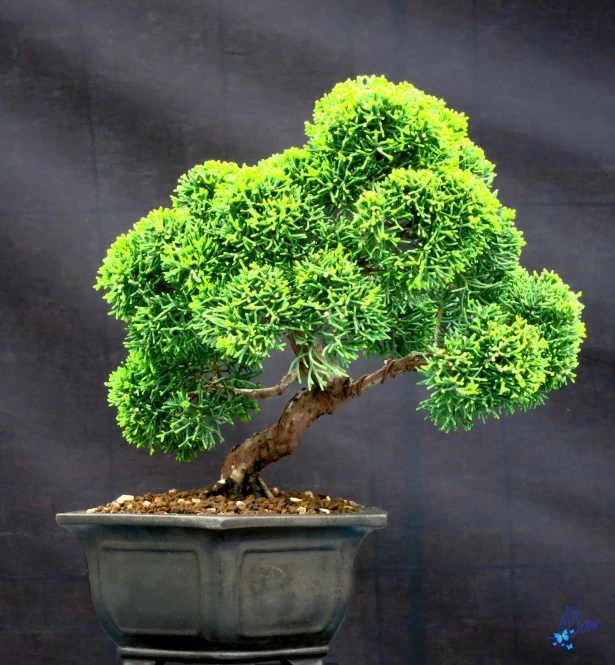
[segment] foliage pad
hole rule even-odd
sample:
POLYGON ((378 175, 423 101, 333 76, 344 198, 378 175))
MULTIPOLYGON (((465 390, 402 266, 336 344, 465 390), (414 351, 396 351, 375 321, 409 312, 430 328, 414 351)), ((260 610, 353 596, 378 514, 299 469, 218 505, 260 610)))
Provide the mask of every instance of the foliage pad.
POLYGON ((578 297, 552 273, 529 275, 518 263, 523 240, 513 221, 515 212, 502 206, 492 188, 493 166, 467 136, 467 118, 407 83, 395 85, 380 77, 361 77, 340 84, 316 103, 313 124, 306 123, 307 143, 249 167, 209 160, 181 177, 170 208, 154 210, 112 245, 100 271, 96 288, 103 288, 114 315, 127 323, 128 359, 109 377, 110 403, 118 409, 118 420, 129 443, 176 454, 178 459, 189 460, 221 439, 220 425, 249 417, 257 402, 234 392, 239 388, 256 388, 263 361, 292 335, 301 349, 290 368, 302 371, 307 387, 324 387, 329 376, 342 375, 359 353, 396 358, 412 352, 424 353, 429 362, 420 369, 431 396, 420 405, 441 428, 470 427, 475 419, 543 404, 547 392, 573 380, 580 344, 585 334, 578 297))

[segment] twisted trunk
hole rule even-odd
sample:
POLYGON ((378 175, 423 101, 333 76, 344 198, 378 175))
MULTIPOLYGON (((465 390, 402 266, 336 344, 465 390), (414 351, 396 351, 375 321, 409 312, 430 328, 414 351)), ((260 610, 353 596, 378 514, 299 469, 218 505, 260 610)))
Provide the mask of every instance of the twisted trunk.
POLYGON ((254 482, 253 477, 266 466, 284 457, 293 453, 303 433, 316 419, 325 414, 331 414, 347 400, 342 391, 332 392, 315 389, 310 390, 302 389, 290 399, 285 406, 278 422, 267 429, 252 435, 230 451, 224 463, 220 478, 235 488, 237 494, 243 494, 250 490, 254 482))
POLYGON ((331 414, 365 390, 383 383, 386 379, 414 369, 426 363, 427 354, 412 353, 400 359, 388 362, 380 369, 355 381, 347 377, 337 377, 329 382, 326 389, 315 388, 299 390, 286 404, 277 423, 262 432, 254 433, 230 451, 223 465, 220 479, 214 488, 214 492, 222 490, 227 494, 238 497, 245 496, 259 489, 267 495, 268 489, 259 478, 260 471, 268 465, 284 457, 293 453, 305 430, 322 415, 331 414))

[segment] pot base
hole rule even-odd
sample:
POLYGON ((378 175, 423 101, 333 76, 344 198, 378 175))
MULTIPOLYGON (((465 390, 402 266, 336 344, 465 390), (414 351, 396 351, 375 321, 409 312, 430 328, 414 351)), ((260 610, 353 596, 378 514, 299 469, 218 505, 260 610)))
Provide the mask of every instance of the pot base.
POLYGON ((177 662, 192 665, 255 665, 259 662, 273 662, 278 661, 283 665, 325 665, 324 658, 328 649, 319 648, 296 650, 277 650, 253 652, 212 652, 190 651, 174 651, 134 648, 119 648, 118 653, 122 659, 123 665, 163 665, 167 662, 177 662))
MULTIPOLYGON (((323 659, 293 659, 292 661, 284 660, 285 661, 280 661, 281 665, 325 665, 323 659)), ((125 659, 121 662, 125 665, 164 665, 165 661, 141 660, 125 659)), ((242 661, 241 665, 255 665, 253 664, 249 664, 242 661)))
MULTIPOLYGON (((320 658, 301 658, 303 659, 284 660, 280 661, 281 665, 324 665, 324 661, 320 658)), ((125 659, 122 661, 123 665, 163 665, 167 661, 161 660, 134 660, 134 658, 130 658, 127 660, 125 659)), ((247 663, 243 660, 240 665, 255 665, 252 663, 247 663)))

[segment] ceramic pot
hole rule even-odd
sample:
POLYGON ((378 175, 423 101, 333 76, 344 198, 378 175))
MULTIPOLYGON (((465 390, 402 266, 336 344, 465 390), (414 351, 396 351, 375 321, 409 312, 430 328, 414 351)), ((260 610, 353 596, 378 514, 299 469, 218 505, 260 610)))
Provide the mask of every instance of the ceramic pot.
POLYGON ((387 515, 383 510, 362 507, 359 513, 316 515, 279 515, 225 516, 106 514, 75 512, 57 515, 57 522, 78 536, 87 558, 92 600, 101 625, 116 644, 125 665, 172 662, 197 663, 247 663, 270 661, 307 665, 319 665, 342 622, 351 598, 357 552, 362 539, 373 529, 386 526, 387 515))

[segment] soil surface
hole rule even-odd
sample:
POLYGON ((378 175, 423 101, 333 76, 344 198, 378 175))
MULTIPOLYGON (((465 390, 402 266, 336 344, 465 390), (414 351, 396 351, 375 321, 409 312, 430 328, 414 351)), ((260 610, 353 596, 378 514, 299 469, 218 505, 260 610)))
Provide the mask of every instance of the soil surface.
POLYGON ((250 495, 240 501, 217 495, 207 497, 207 488, 184 491, 173 489, 161 494, 148 493, 141 496, 123 495, 107 505, 89 509, 87 513, 187 514, 208 515, 309 514, 356 513, 359 509, 356 502, 338 498, 332 498, 324 494, 315 495, 309 491, 284 493, 275 488, 270 489, 275 498, 271 499, 262 496, 250 495))

